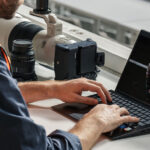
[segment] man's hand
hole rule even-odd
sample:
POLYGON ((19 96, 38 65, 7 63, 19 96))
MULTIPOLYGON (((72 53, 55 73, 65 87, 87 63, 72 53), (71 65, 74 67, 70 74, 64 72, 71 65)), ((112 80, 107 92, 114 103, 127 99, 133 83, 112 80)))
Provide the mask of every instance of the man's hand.
POLYGON ((35 101, 53 98, 57 98, 63 100, 61 101, 72 103, 70 102, 75 102, 88 104, 93 105, 98 104, 98 100, 93 98, 87 97, 85 97, 81 95, 83 91, 89 91, 96 92, 101 98, 103 103, 107 103, 107 99, 108 101, 112 101, 111 97, 109 93, 102 84, 92 80, 89 80, 85 78, 79 78, 81 79, 77 79, 65 81, 43 81, 29 82, 19 83, 18 85, 20 89, 23 96, 27 103, 35 102, 35 101))
POLYGON ((84 116, 82 120, 81 119, 74 128, 70 130, 70 132, 78 136, 81 142, 83 150, 89 150, 95 143, 98 139, 101 134, 107 132, 108 132, 113 130, 122 124, 126 122, 138 122, 139 120, 138 118, 130 116, 128 111, 124 108, 121 108, 117 105, 110 105, 100 104, 96 106, 91 110, 91 111, 84 116))
POLYGON ((107 99, 108 101, 112 101, 111 97, 109 93, 106 89, 102 84, 92 80, 89 80, 85 78, 79 78, 81 79, 77 79, 66 81, 61 81, 57 83, 56 93, 56 97, 60 99, 65 102, 75 102, 84 103, 92 105, 97 104, 98 102, 96 99, 88 97, 81 96, 81 95, 83 91, 87 91, 96 92, 101 98, 103 103, 107 103, 107 99))
POLYGON ((138 122, 139 120, 138 118, 130 116, 128 111, 127 109, 123 107, 121 108, 117 105, 110 105, 100 104, 98 105, 88 113, 86 114, 84 118, 89 118, 87 119, 91 118, 92 122, 96 121, 101 127, 102 125, 102 133, 108 132, 114 129, 122 124, 126 122, 138 122))

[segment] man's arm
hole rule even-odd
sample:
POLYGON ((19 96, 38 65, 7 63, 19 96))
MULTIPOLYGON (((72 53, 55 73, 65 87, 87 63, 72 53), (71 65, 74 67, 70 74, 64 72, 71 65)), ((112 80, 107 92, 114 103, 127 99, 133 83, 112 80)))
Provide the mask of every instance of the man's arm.
POLYGON ((109 106, 104 104, 98 105, 92 110, 87 114, 84 117, 74 128, 70 130, 70 133, 62 131, 56 131, 51 134, 47 138, 45 131, 41 126, 37 125, 30 119, 26 104, 25 103, 18 88, 15 80, 11 77, 10 73, 7 68, 6 64, 3 58, 0 55, 0 119, 0 145, 1 149, 8 150, 28 150, 26 149, 35 150, 56 150, 54 149, 61 150, 89 150, 95 143, 100 135, 105 132, 112 130, 121 124, 125 122, 129 122, 138 121, 138 119, 134 117, 128 116, 121 116, 124 115, 128 115, 128 111, 124 108, 118 108, 120 107, 115 105, 109 106))
POLYGON ((20 92, 16 82, 11 76, 10 72, 8 71, 7 66, 4 59, 0 55, 0 148, 3 150, 56 150, 54 149, 61 150, 81 150, 81 145, 79 139, 74 135, 73 134, 58 130, 53 133, 48 137, 47 137, 44 128, 34 123, 29 116, 28 110, 26 105, 20 92))
POLYGON ((35 101, 47 99, 54 98, 56 98, 56 93, 55 95, 56 91, 55 92, 56 88, 56 84, 55 81, 37 81, 33 82, 20 82, 18 83, 18 87, 19 87, 22 94, 27 104, 28 103, 35 102, 35 101))
POLYGON ((83 91, 88 91, 97 92, 97 93, 101 98, 103 102, 103 103, 107 103, 106 98, 108 101, 112 101, 109 93, 103 85, 95 81, 89 80, 84 78, 80 78, 80 79, 71 80, 67 81, 40 81, 32 82, 18 83, 18 85, 20 89, 23 96, 27 103, 30 103, 36 101, 45 99, 56 98, 60 99, 65 102, 75 102, 84 103, 88 104, 93 105, 97 104, 99 102, 97 100, 93 98, 81 96, 83 91))

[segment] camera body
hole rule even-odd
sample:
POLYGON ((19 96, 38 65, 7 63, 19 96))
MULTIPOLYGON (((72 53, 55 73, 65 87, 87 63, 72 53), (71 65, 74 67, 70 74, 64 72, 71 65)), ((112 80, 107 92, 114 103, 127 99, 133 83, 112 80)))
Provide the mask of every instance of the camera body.
POLYGON ((72 44, 57 44, 55 50, 54 68, 55 72, 55 80, 65 80, 78 78, 82 77, 86 77, 86 78, 95 80, 97 76, 98 68, 97 70, 97 65, 99 66, 103 66, 105 61, 105 56, 103 52, 99 53, 97 51, 97 43, 89 39, 85 40, 87 41, 83 41, 72 44))

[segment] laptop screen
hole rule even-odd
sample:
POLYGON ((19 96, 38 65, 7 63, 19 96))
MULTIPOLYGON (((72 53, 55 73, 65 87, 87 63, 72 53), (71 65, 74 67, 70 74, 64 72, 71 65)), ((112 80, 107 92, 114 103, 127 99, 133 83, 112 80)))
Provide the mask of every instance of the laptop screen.
POLYGON ((119 82, 117 86, 116 91, 119 91, 127 94, 128 95, 133 97, 145 103, 146 103, 150 104, 150 100, 147 99, 146 92, 146 72, 148 64, 149 62, 150 64, 150 33, 147 32, 142 30, 139 35, 133 49, 126 65, 119 82))

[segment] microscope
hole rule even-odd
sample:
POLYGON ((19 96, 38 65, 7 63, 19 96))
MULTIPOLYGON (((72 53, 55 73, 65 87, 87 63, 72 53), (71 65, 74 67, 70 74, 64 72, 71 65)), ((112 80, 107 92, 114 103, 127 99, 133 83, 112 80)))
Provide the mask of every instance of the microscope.
POLYGON ((52 13, 48 6, 49 6, 49 0, 36 0, 36 8, 31 11, 30 14, 36 17, 43 18, 47 26, 46 30, 40 26, 32 23, 31 21, 24 18, 17 14, 13 19, 9 20, 0 19, 1 28, 0 26, 1 33, 0 40, 3 46, 7 51, 9 55, 12 51, 13 41, 19 39, 31 40, 32 42, 36 60, 41 64, 45 65, 50 66, 54 69, 55 73, 55 80, 65 80, 77 78, 84 77, 95 80, 98 72, 97 66, 104 66, 105 57, 104 53, 97 53, 97 46, 95 41, 88 39, 85 41, 78 42, 71 39, 65 35, 63 35, 62 31, 63 27, 61 22, 57 19, 56 15, 52 13))

